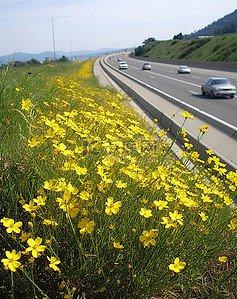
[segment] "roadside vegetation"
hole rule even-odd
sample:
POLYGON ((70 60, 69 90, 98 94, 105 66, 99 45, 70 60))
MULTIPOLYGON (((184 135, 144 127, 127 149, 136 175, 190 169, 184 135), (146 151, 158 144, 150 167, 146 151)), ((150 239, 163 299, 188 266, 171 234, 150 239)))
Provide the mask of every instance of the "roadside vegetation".
POLYGON ((201 38, 186 40, 175 39, 166 41, 153 41, 145 44, 135 49, 135 55, 140 56, 152 58, 169 59, 180 59, 198 61, 237 62, 237 33, 233 34, 229 34, 221 35, 213 37, 201 38))
MULTIPOLYGON (((178 132, 183 136, 183 151, 178 160, 172 151, 173 141, 167 139, 166 132, 156 127, 149 124, 129 106, 129 100, 111 89, 100 87, 93 75, 93 59, 86 62, 47 64, 35 67, 13 68, 10 65, 2 70, 0 81, 0 198, 0 298, 152 298, 237 298, 237 240, 236 236, 237 214, 234 201, 237 193, 237 171, 228 171, 212 151, 207 151, 209 158, 205 161, 201 160, 194 144, 190 143, 182 126, 178 132)), ((209 131, 205 123, 197 133, 197 142, 209 131)), ((193 116, 183 111, 183 123, 192 122, 193 116)))

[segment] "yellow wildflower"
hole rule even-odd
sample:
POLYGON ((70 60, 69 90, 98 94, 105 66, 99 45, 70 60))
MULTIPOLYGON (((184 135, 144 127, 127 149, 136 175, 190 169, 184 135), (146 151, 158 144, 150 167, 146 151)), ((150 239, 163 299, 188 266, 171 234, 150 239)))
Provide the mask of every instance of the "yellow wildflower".
POLYGON ((189 112, 185 111, 181 113, 181 116, 185 118, 193 119, 194 118, 193 115, 189 114, 189 112))
POLYGON ((22 232, 21 236, 18 238, 22 241, 20 242, 25 242, 31 235, 31 233, 22 232))
POLYGON ((121 249, 123 249, 125 247, 119 243, 121 242, 114 242, 113 245, 114 243, 114 248, 121 249))
POLYGON ((124 183, 120 180, 116 182, 116 187, 119 188, 126 188, 127 187, 127 183, 124 183))
POLYGON ((40 245, 42 242, 42 238, 38 237, 34 240, 31 238, 27 240, 27 242, 29 246, 26 250, 28 252, 32 251, 32 255, 34 258, 38 258, 40 256, 40 252, 45 252, 43 251, 47 248, 46 247, 45 245, 40 245))
POLYGON ((172 213, 173 212, 169 212, 169 215, 172 221, 176 221, 181 225, 183 225, 183 215, 178 213, 178 211, 176 210, 172 213))
POLYGON ((26 110, 28 113, 30 110, 33 106, 33 105, 30 99, 28 98, 25 100, 22 99, 22 110, 26 110))
POLYGON ((209 155, 213 155, 215 153, 211 150, 206 150, 206 153, 209 155))
POLYGON ((208 133, 208 128, 211 126, 205 125, 204 125, 198 129, 200 132, 204 133, 208 133))
POLYGON ((61 263, 60 259, 59 259, 55 257, 51 257, 50 259, 47 255, 47 258, 49 261, 50 262, 49 267, 53 269, 55 271, 60 271, 60 269, 56 266, 61 263))
POLYGON ((225 256, 221 256, 217 259, 222 263, 228 262, 227 261, 227 257, 225 256))
POLYGON ((10 251, 6 251, 6 253, 5 253, 7 258, 2 259, 1 261, 6 269, 10 269, 11 271, 16 272, 16 269, 22 264, 18 261, 21 257, 21 252, 18 252, 17 254, 16 250, 12 250, 10 253, 10 251))
POLYGON ((44 219, 43 223, 44 225, 48 225, 57 226, 58 224, 58 223, 52 220, 50 220, 44 219))
POLYGON ((154 245, 156 244, 156 240, 155 239, 158 235, 157 230, 153 229, 149 230, 151 231, 143 231, 142 235, 139 238, 140 241, 143 242, 144 247, 149 247, 150 245, 154 245))
POLYGON ((33 198, 33 200, 38 206, 43 205, 45 205, 45 202, 47 198, 46 196, 42 197, 40 194, 39 196, 36 197, 38 198, 33 198))
POLYGON ((80 176, 81 175, 85 175, 87 172, 87 168, 85 168, 77 166, 76 168, 75 166, 75 169, 76 173, 80 176))
POLYGON ((224 196, 224 203, 229 206, 233 203, 233 201, 229 196, 228 194, 224 196))
POLYGON ((84 218, 78 223, 78 227, 81 228, 80 231, 81 234, 85 234, 86 232, 90 234, 92 233, 94 229, 95 223, 94 221, 89 221, 89 219, 88 218, 84 218))
POLYGON ((156 207, 158 207, 159 210, 162 210, 164 208, 168 208, 168 205, 167 207, 168 202, 166 201, 159 200, 159 201, 156 200, 154 201, 153 202, 156 207))
POLYGON ((165 225, 165 228, 175 227, 178 225, 172 221, 169 217, 162 217, 162 222, 160 223, 165 225))
POLYGON ((26 211, 31 212, 32 212, 38 209, 40 207, 36 205, 37 206, 35 206, 33 201, 30 201, 29 204, 24 204, 23 207, 26 211))
POLYGON ((180 132, 183 137, 186 137, 187 135, 187 134, 186 130, 182 129, 181 132, 180 132))
POLYGON ((51 179, 52 180, 46 181, 45 180, 44 184, 43 188, 49 190, 51 190, 55 188, 55 180, 51 179))
POLYGON ((186 143, 185 141, 184 146, 185 147, 188 149, 191 149, 193 146, 194 145, 190 143, 186 143))
POLYGON ((142 208, 141 208, 140 212, 139 212, 141 216, 145 216, 143 217, 148 218, 152 216, 152 211, 150 209, 142 208))
POLYGON ((207 217, 204 212, 203 212, 199 213, 199 214, 203 221, 206 221, 208 219, 208 215, 207 217))
POLYGON ((11 232, 20 233, 20 227, 22 226, 22 222, 17 222, 15 223, 13 219, 9 219, 4 217, 1 221, 5 227, 7 227, 6 231, 8 232, 6 233, 13 233, 11 232))
POLYGON ((119 208, 122 206, 122 202, 120 201, 118 201, 114 203, 114 199, 113 197, 109 197, 108 196, 107 201, 105 204, 106 208, 105 209, 105 213, 108 215, 117 214, 119 212, 119 208))
POLYGON ((174 264, 170 264, 169 267, 170 270, 175 272, 176 273, 181 272, 179 271, 183 270, 186 265, 186 263, 185 262, 181 262, 178 257, 176 258, 175 259, 174 264))
POLYGON ((227 225, 230 229, 231 230, 235 230, 237 226, 237 218, 232 219, 230 222, 231 223, 227 225))
POLYGON ((85 191, 81 191, 79 196, 81 196, 79 197, 83 200, 89 200, 91 196, 89 193, 90 192, 85 191))
POLYGON ((76 206, 75 205, 74 203, 70 203, 68 207, 68 212, 71 218, 75 218, 77 215, 80 209, 76 206))
POLYGON ((35 137, 34 137, 30 140, 28 140, 28 146, 30 147, 34 147, 40 144, 40 140, 39 142, 38 139, 35 137))

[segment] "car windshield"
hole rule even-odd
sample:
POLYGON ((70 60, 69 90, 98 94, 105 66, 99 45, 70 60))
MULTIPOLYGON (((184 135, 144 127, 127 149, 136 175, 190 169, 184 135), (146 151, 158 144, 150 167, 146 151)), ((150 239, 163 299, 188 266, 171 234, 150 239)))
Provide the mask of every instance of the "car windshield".
POLYGON ((213 80, 213 82, 214 85, 226 84, 230 84, 230 81, 227 79, 217 79, 213 80))

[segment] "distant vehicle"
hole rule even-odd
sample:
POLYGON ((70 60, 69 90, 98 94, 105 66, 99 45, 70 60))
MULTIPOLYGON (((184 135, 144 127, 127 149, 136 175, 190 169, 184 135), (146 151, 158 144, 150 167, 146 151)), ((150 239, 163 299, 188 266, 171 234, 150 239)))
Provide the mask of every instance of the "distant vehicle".
POLYGON ((182 73, 183 74, 187 73, 190 74, 191 73, 191 69, 187 66, 185 65, 181 65, 181 67, 180 65, 177 71, 177 72, 181 74, 182 73))
POLYGON ((127 69, 128 67, 127 63, 125 62, 119 62, 119 69, 127 69))
POLYGON ((142 70, 151 70, 151 65, 148 63, 144 63, 142 67, 142 70))
POLYGON ((230 98, 234 98, 236 91, 236 87, 231 84, 230 80, 226 78, 216 77, 210 77, 203 83, 201 87, 202 95, 204 96, 207 94, 209 94, 211 98, 213 98, 219 96, 229 96, 230 98))
POLYGON ((121 61, 121 58, 118 58, 117 61, 121 61))

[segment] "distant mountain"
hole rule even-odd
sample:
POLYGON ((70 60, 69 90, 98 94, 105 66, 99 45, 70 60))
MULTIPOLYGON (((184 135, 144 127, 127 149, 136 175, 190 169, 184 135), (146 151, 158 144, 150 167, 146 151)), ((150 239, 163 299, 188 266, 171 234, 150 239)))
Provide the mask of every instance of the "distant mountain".
MULTIPOLYGON (((51 59, 55 58, 53 52, 48 51, 39 53, 38 54, 34 54, 19 52, 19 51, 9 55, 0 56, 0 64, 6 64, 10 61, 20 61, 24 62, 28 61, 32 59, 35 59, 41 62, 42 62, 47 59, 51 59)), ((62 57, 63 55, 67 57, 70 61, 72 59, 74 60, 79 59, 88 58, 105 55, 107 53, 119 52, 123 50, 120 49, 106 48, 101 48, 103 49, 95 50, 85 50, 69 52, 57 51, 56 54, 56 58, 58 59, 62 57)))
POLYGON ((204 28, 187 35, 183 36, 186 38, 196 38, 202 36, 213 36, 220 35, 228 33, 237 33, 237 8, 235 11, 215 21, 204 28))

